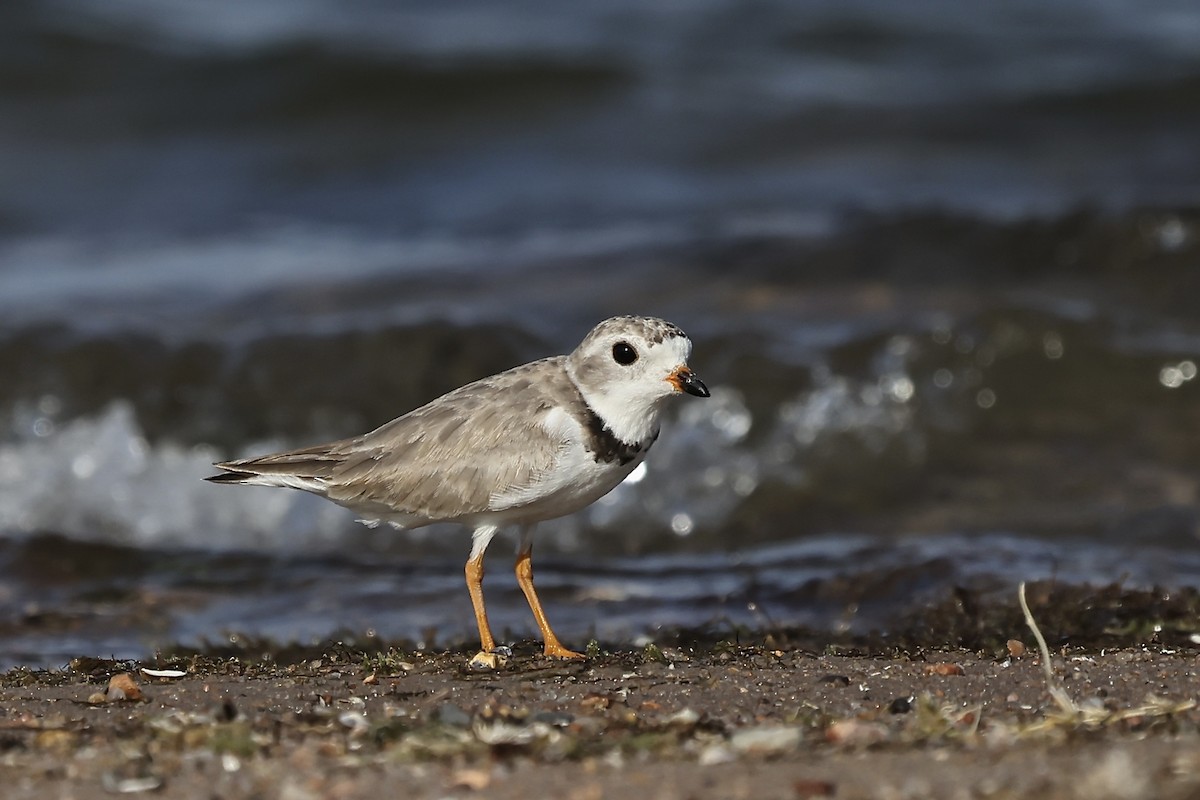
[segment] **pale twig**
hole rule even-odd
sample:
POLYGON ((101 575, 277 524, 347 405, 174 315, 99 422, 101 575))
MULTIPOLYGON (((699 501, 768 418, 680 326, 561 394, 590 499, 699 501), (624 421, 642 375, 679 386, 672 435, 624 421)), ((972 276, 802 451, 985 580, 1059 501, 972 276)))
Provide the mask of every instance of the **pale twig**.
POLYGON ((1043 670, 1045 674, 1049 692, 1063 712, 1074 715, 1079 714, 1081 710, 1057 680, 1052 667, 1049 650, 1045 640, 1031 612, 1026 599, 1025 588, 1025 582, 1020 582, 1018 594, 1019 603, 1024 614, 1025 620, 1035 637, 1041 654, 1043 670))

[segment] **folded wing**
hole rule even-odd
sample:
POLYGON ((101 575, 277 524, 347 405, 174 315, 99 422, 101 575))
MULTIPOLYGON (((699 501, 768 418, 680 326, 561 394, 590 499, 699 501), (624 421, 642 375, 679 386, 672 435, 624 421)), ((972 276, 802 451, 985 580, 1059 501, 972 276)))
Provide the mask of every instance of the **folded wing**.
POLYGON ((489 511, 489 503, 497 488, 532 490, 551 473, 566 444, 560 429, 553 432, 540 423, 551 409, 568 401, 577 392, 562 368, 561 356, 528 364, 464 386, 365 435, 283 453, 216 464, 227 472, 208 479, 214 481, 296 488, 320 494, 367 517, 387 519, 411 526, 434 521, 447 521, 489 511))

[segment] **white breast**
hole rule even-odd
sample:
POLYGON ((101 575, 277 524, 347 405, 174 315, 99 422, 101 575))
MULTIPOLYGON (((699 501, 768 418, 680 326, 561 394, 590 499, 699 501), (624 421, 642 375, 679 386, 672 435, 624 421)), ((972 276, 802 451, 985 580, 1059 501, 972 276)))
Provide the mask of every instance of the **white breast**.
POLYGON ((534 522, 570 514, 585 507, 615 488, 642 462, 643 454, 625 464, 615 462, 599 462, 585 446, 585 432, 576 420, 560 407, 548 411, 541 424, 552 436, 552 440, 561 442, 555 466, 537 482, 531 485, 498 491, 492 495, 489 507, 507 522, 534 522))

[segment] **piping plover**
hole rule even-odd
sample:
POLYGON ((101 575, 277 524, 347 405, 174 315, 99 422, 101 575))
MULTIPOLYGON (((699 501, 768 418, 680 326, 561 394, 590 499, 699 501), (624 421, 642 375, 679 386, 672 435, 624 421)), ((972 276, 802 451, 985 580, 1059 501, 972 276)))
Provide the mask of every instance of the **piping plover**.
POLYGON ((485 550, 500 526, 517 525, 520 532, 515 574, 543 637, 545 656, 583 658, 562 645, 551 629, 534 588, 531 564, 532 534, 536 523, 578 511, 614 489, 640 464, 659 434, 659 415, 667 399, 682 392, 708 398, 709 390, 687 365, 692 343, 679 327, 657 318, 622 316, 608 319, 595 326, 571 354, 538 360, 465 385, 366 434, 309 448, 215 464, 226 472, 206 478, 213 482, 286 487, 310 491, 357 512, 370 527, 385 521, 399 528, 414 528, 437 522, 460 522, 473 528, 473 546, 464 571, 481 641, 482 657, 496 650, 482 595, 485 550))

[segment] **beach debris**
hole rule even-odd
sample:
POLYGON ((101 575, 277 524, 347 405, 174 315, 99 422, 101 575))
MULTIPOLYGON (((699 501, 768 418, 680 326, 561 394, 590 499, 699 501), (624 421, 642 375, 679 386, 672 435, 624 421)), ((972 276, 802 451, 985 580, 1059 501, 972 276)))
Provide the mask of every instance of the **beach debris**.
POLYGON ((472 732, 479 741, 490 746, 502 746, 523 747, 546 740, 558 733, 548 723, 531 721, 523 710, 515 710, 505 707, 486 706, 475 717, 472 724, 472 732))
POLYGON ((1027 625, 1031 630, 1037 642, 1041 659, 1041 664, 1047 684, 1048 690, 1063 714, 1070 716, 1078 716, 1081 710, 1058 680, 1054 672, 1047 644, 1026 600, 1026 583, 1020 582, 1018 589, 1018 600, 1027 625))
POLYGON ((467 665, 472 669, 479 670, 495 670, 504 666, 507 660, 495 653, 486 653, 480 652, 471 658, 467 665))
POLYGON ((565 728, 572 724, 574 720, 574 716, 566 712, 557 710, 543 710, 532 714, 530 718, 532 722, 544 723, 559 728, 565 728))
POLYGON ((960 665, 949 662, 939 662, 924 666, 926 674, 944 676, 960 676, 965 674, 963 669, 960 665))
POLYGON ((136 664, 131 661, 80 656, 70 660, 69 665, 72 671, 82 674, 95 676, 104 673, 110 673, 115 670, 132 669, 136 664))
POLYGON ((373 680, 377 681, 379 675, 391 676, 412 671, 416 668, 412 662, 406 659, 403 651, 394 647, 372 654, 364 654, 362 660, 362 669, 369 674, 363 683, 371 684, 373 680))
POLYGON ((579 701, 581 706, 585 709, 593 712, 607 710, 612 704, 614 696, 610 693, 590 693, 586 695, 579 701))
POLYGON ((645 645, 642 654, 643 663, 652 663, 667 664, 667 659, 662 650, 654 643, 649 643, 645 645))
POLYGON ((87 700, 88 704, 99 705, 112 702, 128 701, 133 702, 143 700, 143 694, 140 688, 129 673, 122 672, 112 676, 105 692, 96 692, 90 695, 87 700))
POLYGON ((34 738, 34 744, 38 749, 51 751, 60 754, 70 754, 78 745, 79 737, 76 732, 59 728, 49 728, 38 731, 34 738))
POLYGON ((349 730, 350 737, 360 737, 366 734, 370 728, 370 724, 366 715, 363 711, 355 709, 341 712, 337 718, 338 723, 349 730))
POLYGON ((737 760, 737 755, 725 745, 720 743, 715 743, 703 749, 698 756, 698 763, 702 766, 711 766, 733 762, 737 760))
POLYGON ((111 774, 105 774, 102 779, 102 784, 107 792, 119 794, 129 794, 156 791, 162 787, 164 783, 161 777, 153 775, 138 777, 117 777, 111 774))
POLYGON ((176 669, 154 669, 142 667, 140 671, 142 674, 148 677, 168 679, 177 679, 187 676, 187 671, 176 669))
POLYGON ((499 745, 523 747, 548 738, 553 732, 552 727, 544 723, 536 723, 524 724, 498 719, 487 722, 477 719, 472 729, 477 739, 482 743, 493 746, 499 745))
POLYGON ((685 707, 666 717, 662 720, 662 726, 666 728, 672 728, 689 731, 695 728, 702 720, 702 715, 694 709, 689 707, 685 707))
POLYGON ((850 718, 835 721, 826 728, 825 735, 826 740, 832 744, 848 747, 866 747, 886 741, 890 737, 889 729, 882 723, 850 718))
POLYGON ((975 735, 980 722, 981 710, 979 706, 964 707, 958 704, 944 702, 934 695, 925 692, 914 698, 912 716, 907 718, 902 736, 909 741, 942 742, 961 739, 975 735))
POLYGON ((797 726, 764 725, 736 731, 730 739, 729 743, 732 750, 737 753, 761 756, 775 756, 791 752, 799 748, 803 735, 802 729, 797 726))
POLYGON ((492 779, 490 771, 478 768, 459 769, 452 777, 450 782, 451 788, 463 788, 473 791, 482 791, 490 786, 492 779))
POLYGON ((837 674, 828 674, 821 676, 818 680, 819 683, 826 683, 843 686, 848 686, 851 684, 851 680, 848 676, 837 674))
POLYGON ((480 652, 473 656, 468 663, 469 669, 484 671, 501 669, 507 665, 512 655, 511 649, 507 647, 497 647, 489 652, 480 652))

